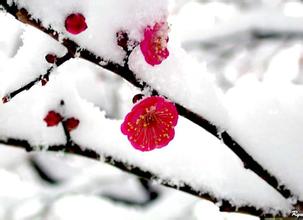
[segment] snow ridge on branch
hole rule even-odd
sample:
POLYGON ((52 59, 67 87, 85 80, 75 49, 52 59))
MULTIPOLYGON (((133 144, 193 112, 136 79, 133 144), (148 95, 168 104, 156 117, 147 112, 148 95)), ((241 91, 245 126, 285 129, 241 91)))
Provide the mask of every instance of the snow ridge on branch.
MULTIPOLYGON (((124 162, 118 161, 111 156, 105 155, 101 155, 92 150, 87 149, 83 149, 72 140, 70 139, 70 135, 66 135, 67 143, 63 145, 48 146, 47 151, 56 152, 63 152, 81 156, 92 159, 104 162, 122 170, 135 175, 155 182, 168 187, 185 192, 190 194, 210 201, 219 205, 220 211, 231 212, 237 212, 248 213, 254 215, 268 217, 272 216, 271 214, 267 214, 262 210, 254 208, 256 207, 248 206, 236 207, 227 200, 218 200, 212 195, 208 193, 194 190, 191 186, 184 183, 180 185, 176 185, 168 179, 168 180, 163 179, 152 173, 133 166, 124 162)), ((32 146, 25 140, 7 139, 9 140, 0 140, 1 145, 2 144, 24 149, 28 152, 37 151, 37 147, 32 146)), ((282 213, 278 213, 278 215, 282 215, 282 213)))

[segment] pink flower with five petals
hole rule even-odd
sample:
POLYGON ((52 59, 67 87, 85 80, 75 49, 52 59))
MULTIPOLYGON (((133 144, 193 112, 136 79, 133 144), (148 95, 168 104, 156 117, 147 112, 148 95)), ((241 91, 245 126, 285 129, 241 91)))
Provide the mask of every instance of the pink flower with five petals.
POLYGON ((140 101, 132 108, 131 112, 127 114, 124 121, 121 126, 121 130, 123 134, 128 136, 128 140, 129 140, 133 147, 141 151, 150 151, 157 148, 161 148, 167 145, 174 137, 175 133, 173 128, 177 125, 178 117, 178 113, 176 108, 174 104, 167 100, 162 97, 157 96, 153 96, 144 99, 140 101))

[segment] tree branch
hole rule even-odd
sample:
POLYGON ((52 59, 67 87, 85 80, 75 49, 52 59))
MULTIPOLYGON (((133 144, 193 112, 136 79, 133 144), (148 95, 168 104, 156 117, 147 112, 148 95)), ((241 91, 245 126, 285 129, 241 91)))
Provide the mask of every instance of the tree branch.
MULTIPOLYGON (((134 74, 129 68, 127 64, 124 66, 108 61, 104 62, 102 58, 97 56, 88 50, 82 48, 74 42, 66 38, 61 41, 59 41, 59 33, 52 29, 43 27, 40 21, 35 20, 31 20, 29 13, 24 9, 18 9, 16 5, 9 6, 6 2, 0 3, 6 10, 9 13, 22 22, 33 26, 39 29, 64 45, 67 49, 71 57, 76 56, 89 61, 108 70, 109 70, 123 78, 138 88, 143 89, 150 86, 146 83, 139 83, 134 74)), ((219 133, 220 129, 204 118, 177 103, 176 104, 179 114, 200 126, 216 137, 222 140, 225 144, 228 147, 241 159, 244 164, 245 168, 250 169, 275 189, 286 198, 292 197, 294 196, 287 187, 279 185, 279 181, 266 170, 245 151, 226 131, 219 133)), ((101 159, 95 152, 88 150, 83 151, 78 145, 68 146, 61 146, 53 146, 48 149, 52 151, 64 151, 96 159, 101 159)), ((120 162, 109 156, 104 156, 104 161, 126 171, 130 171, 134 174, 151 179, 153 178, 158 179, 151 173, 143 171, 136 167, 129 170, 128 166, 120 162)), ((1 143, 14 145, 23 147, 29 151, 33 150, 31 146, 25 141, 20 141, 12 139, 6 141, 1 141, 1 143)), ((180 190, 196 195, 200 195, 213 201, 217 201, 213 197, 207 194, 192 190, 190 186, 186 185, 180 190)), ((234 210, 232 205, 226 201, 223 210, 230 206, 230 210, 234 210)), ((261 214, 260 211, 254 210, 250 207, 249 210, 254 214, 261 214)), ((162 184, 177 188, 176 186, 172 186, 166 182, 162 184)), ((154 95, 159 93, 157 91, 153 90, 154 95)))
POLYGON ((17 95, 26 90, 27 90, 31 89, 34 85, 43 80, 42 85, 48 81, 50 75, 56 67, 58 67, 73 57, 68 53, 66 55, 60 58, 57 58, 56 62, 50 67, 47 70, 45 74, 40 75, 36 78, 30 82, 18 89, 14 91, 8 93, 2 98, 2 102, 5 103, 9 101, 17 95))
MULTIPOLYGON (((81 156, 92 159, 104 162, 122 170, 137 176, 145 179, 154 181, 164 186, 185 192, 198 197, 204 199, 208 200, 219 205, 220 211, 233 212, 239 212, 246 213, 259 216, 267 217, 271 217, 272 215, 264 212, 260 209, 256 209, 255 207, 249 206, 236 207, 231 204, 228 200, 223 200, 216 198, 211 194, 195 190, 189 185, 185 183, 180 183, 180 185, 176 185, 172 183, 169 179, 163 179, 159 177, 155 174, 151 172, 142 170, 140 167, 136 167, 130 164, 125 163, 117 160, 114 157, 106 155, 102 155, 92 150, 84 149, 75 143, 70 139, 65 145, 56 145, 47 147, 46 151, 57 152, 61 152, 68 153, 81 156)), ((0 140, 0 144, 6 145, 23 149, 28 152, 39 151, 38 147, 31 146, 26 140, 9 139, 7 140, 0 140)), ((283 215, 280 212, 279 215, 283 215)))

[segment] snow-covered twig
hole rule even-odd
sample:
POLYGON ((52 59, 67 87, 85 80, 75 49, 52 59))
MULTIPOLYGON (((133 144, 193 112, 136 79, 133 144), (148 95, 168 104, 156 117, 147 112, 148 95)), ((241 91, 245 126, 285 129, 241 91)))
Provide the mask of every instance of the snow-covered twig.
MULTIPOLYGON (((48 34, 53 38, 61 42, 67 49, 70 56, 72 57, 76 56, 96 64, 120 76, 135 86, 141 89, 144 89, 150 86, 146 83, 140 83, 136 78, 133 72, 129 68, 127 64, 123 66, 109 61, 104 62, 102 58, 85 49, 83 49, 77 44, 69 39, 66 38, 62 40, 59 33, 52 29, 43 27, 39 21, 35 20, 31 20, 29 13, 24 9, 19 10, 14 4, 10 6, 6 3, 0 3, 8 12, 22 22, 33 26, 48 34)), ((186 108, 176 103, 179 114, 185 117, 195 123, 223 141, 242 161, 247 169, 251 170, 279 192, 286 198, 293 197, 292 193, 285 187, 280 185, 277 179, 270 174, 243 149, 226 131, 220 133, 220 129, 201 116, 186 108)), ((179 187, 173 185, 168 181, 164 181, 151 173, 143 171, 138 167, 131 167, 127 164, 116 160, 110 156, 102 155, 102 159, 106 162, 111 164, 121 169, 146 178, 159 180, 164 185, 179 189, 186 192, 203 197, 216 202, 216 199, 206 193, 193 191, 190 186, 186 185, 179 187)), ((65 145, 48 147, 50 151, 63 151, 76 154, 95 159, 100 159, 100 155, 93 151, 89 150, 84 150, 79 146, 74 143, 65 145)), ((2 144, 17 146, 24 148, 29 151, 31 151, 35 148, 25 141, 10 139, 4 141, 0 141, 2 144)), ((233 211, 236 209, 227 201, 222 203, 221 209, 224 210, 233 211)), ((259 211, 251 207, 242 207, 242 210, 254 214, 261 214, 259 211)), ((154 95, 159 93, 153 89, 154 95)))
POLYGON ((9 101, 14 97, 24 91, 27 90, 31 89, 34 85, 41 81, 43 86, 48 80, 50 75, 56 67, 58 67, 73 57, 68 53, 66 55, 60 58, 57 58, 55 62, 52 66, 47 69, 46 73, 39 76, 30 82, 18 89, 14 91, 8 93, 2 98, 2 102, 5 103, 9 101))

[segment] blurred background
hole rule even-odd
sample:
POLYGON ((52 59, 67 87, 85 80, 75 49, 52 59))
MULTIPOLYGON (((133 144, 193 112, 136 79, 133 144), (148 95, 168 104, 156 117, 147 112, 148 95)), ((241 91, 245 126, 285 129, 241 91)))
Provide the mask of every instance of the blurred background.
MULTIPOLYGON (((141 179, 104 164, 74 156, 50 153, 27 153, 17 149, 0 146, 0 220, 43 220, 114 219, 193 220, 218 220, 257 219, 259 218, 235 213, 223 213, 213 204, 190 195, 160 186, 154 182, 141 179)), ((171 27, 170 37, 180 42, 183 48, 204 66, 201 70, 213 73, 219 87, 225 94, 243 81, 249 80, 272 84, 289 83, 299 87, 303 82, 303 1, 285 0, 195 0, 172 0, 170 21, 171 27)), ((76 59, 62 65, 60 72, 72 74, 78 91, 82 97, 105 111, 108 118, 120 119, 128 112, 132 105, 132 97, 139 92, 118 77, 87 62, 76 59)), ((0 12, 0 64, 14 59, 24 45, 23 36, 26 32, 32 31, 0 12)))

